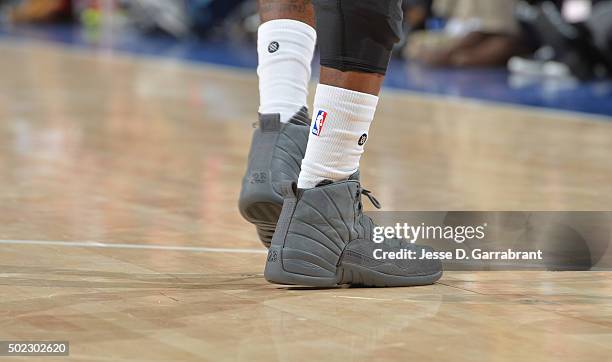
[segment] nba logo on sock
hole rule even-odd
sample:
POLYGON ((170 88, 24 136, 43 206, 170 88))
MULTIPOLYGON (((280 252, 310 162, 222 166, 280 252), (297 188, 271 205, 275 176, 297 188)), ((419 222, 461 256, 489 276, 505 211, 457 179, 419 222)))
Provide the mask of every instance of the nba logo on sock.
POLYGON ((327 112, 320 110, 317 115, 314 121, 313 122, 311 133, 314 135, 318 136, 320 135, 325 121, 327 116, 327 112))

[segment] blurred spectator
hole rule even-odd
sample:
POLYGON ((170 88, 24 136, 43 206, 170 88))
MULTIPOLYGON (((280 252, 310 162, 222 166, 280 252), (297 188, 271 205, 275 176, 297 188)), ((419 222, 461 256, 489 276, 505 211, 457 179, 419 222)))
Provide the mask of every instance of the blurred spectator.
MULTIPOLYGON (((191 18, 192 27, 197 34, 203 36, 207 35, 223 22, 227 20, 230 15, 246 0, 187 0, 188 7, 191 18)), ((235 21, 236 19, 230 17, 230 21, 235 21)))
POLYGON ((402 7, 404 18, 404 23, 402 36, 396 45, 394 50, 393 55, 397 57, 403 57, 404 50, 407 45, 410 35, 417 31, 424 30, 426 27, 427 20, 432 16, 432 6, 433 0, 402 0, 402 7))
POLYGON ((9 16, 12 21, 17 22, 38 22, 60 20, 65 20, 71 17, 71 0, 29 0, 27 1, 17 2, 13 8, 9 16))
POLYGON ((123 5, 127 12, 132 24, 141 31, 145 33, 159 33, 171 35, 177 38, 182 38, 188 36, 190 32, 190 27, 187 8, 184 1, 156 0, 130 0, 128 1, 122 1, 123 5))
POLYGON ((508 68, 515 73, 549 77, 575 77, 582 80, 609 77, 612 73, 612 1, 569 0, 559 4, 548 1, 543 1, 536 3, 520 2, 516 13, 526 31, 530 34, 530 38, 535 40, 540 48, 530 57, 515 57, 510 60, 508 68))
MULTIPOLYGON (((508 65, 512 72, 532 76, 559 77, 572 77, 583 79, 610 77, 612 73, 612 0, 402 0, 404 15, 404 35, 393 53, 397 56, 415 59, 433 67, 483 67, 508 65)), ((85 29, 96 33, 101 29, 120 33, 128 26, 141 32, 168 34, 180 39, 194 36, 217 37, 227 41, 240 42, 245 39, 253 40, 259 24, 256 0, 0 0, 0 22, 7 17, 15 22, 38 22, 70 19, 73 15, 85 29)))
POLYGON ((502 66, 512 56, 529 52, 529 48, 522 37, 519 25, 513 15, 517 0, 433 0, 433 11, 437 15, 448 19, 444 34, 421 42, 416 44, 407 51, 409 57, 417 59, 430 66, 449 67, 502 66))

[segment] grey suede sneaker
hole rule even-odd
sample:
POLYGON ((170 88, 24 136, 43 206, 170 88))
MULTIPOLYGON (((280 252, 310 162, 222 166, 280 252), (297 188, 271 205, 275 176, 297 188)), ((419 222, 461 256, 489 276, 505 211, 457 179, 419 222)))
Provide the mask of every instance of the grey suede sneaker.
POLYGON ((266 114, 260 115, 258 128, 254 131, 249 156, 247 170, 243 179, 239 202, 239 210, 244 218, 255 225, 260 239, 265 246, 269 247, 282 208, 283 198, 280 192, 280 184, 297 181, 301 167, 301 162, 304 156, 308 139, 309 126, 310 122, 307 110, 304 106, 288 123, 281 123, 279 114, 266 114))
POLYGON ((413 250, 419 257, 423 251, 434 251, 428 247, 409 243, 402 240, 386 239, 380 244, 372 242, 372 235, 375 225, 370 217, 363 214, 362 209, 361 194, 365 195, 379 208, 378 202, 363 188, 354 176, 347 180, 333 183, 325 182, 312 189, 297 189, 296 183, 283 185, 283 193, 285 197, 283 208, 269 251, 264 276, 270 282, 280 284, 291 284, 320 287, 329 287, 344 284, 373 287, 411 286, 432 284, 442 276, 442 268, 439 260, 375 259, 373 255, 375 248, 383 251, 413 250))

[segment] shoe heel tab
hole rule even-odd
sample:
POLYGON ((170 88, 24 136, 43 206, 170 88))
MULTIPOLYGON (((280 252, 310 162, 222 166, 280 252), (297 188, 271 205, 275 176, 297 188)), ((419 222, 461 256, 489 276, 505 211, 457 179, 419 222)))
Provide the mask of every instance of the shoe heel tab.
POLYGON ((307 107, 302 107, 289 121, 289 123, 302 126, 309 126, 310 124, 310 118, 307 107))
POLYGON ((296 198, 297 196, 298 191, 297 184, 296 182, 288 182, 280 185, 280 190, 279 190, 281 195, 284 199, 289 198, 296 198))
POLYGON ((259 127, 262 132, 276 132, 280 131, 280 114, 276 113, 277 114, 259 114, 259 127))

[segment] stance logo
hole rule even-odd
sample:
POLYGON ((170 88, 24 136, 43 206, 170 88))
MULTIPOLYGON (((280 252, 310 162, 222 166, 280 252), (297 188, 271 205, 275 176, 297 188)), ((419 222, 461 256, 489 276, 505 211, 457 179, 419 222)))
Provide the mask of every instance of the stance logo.
POLYGON ((277 51, 278 50, 280 46, 278 42, 274 41, 273 41, 269 44, 268 49, 269 53, 273 53, 277 51))
POLYGON ((320 110, 317 115, 313 122, 311 132, 314 135, 319 136, 321 133, 327 116, 327 112, 320 110))
POLYGON ((364 133, 360 138, 359 137, 358 144, 359 146, 363 146, 366 143, 367 139, 367 134, 364 133))

